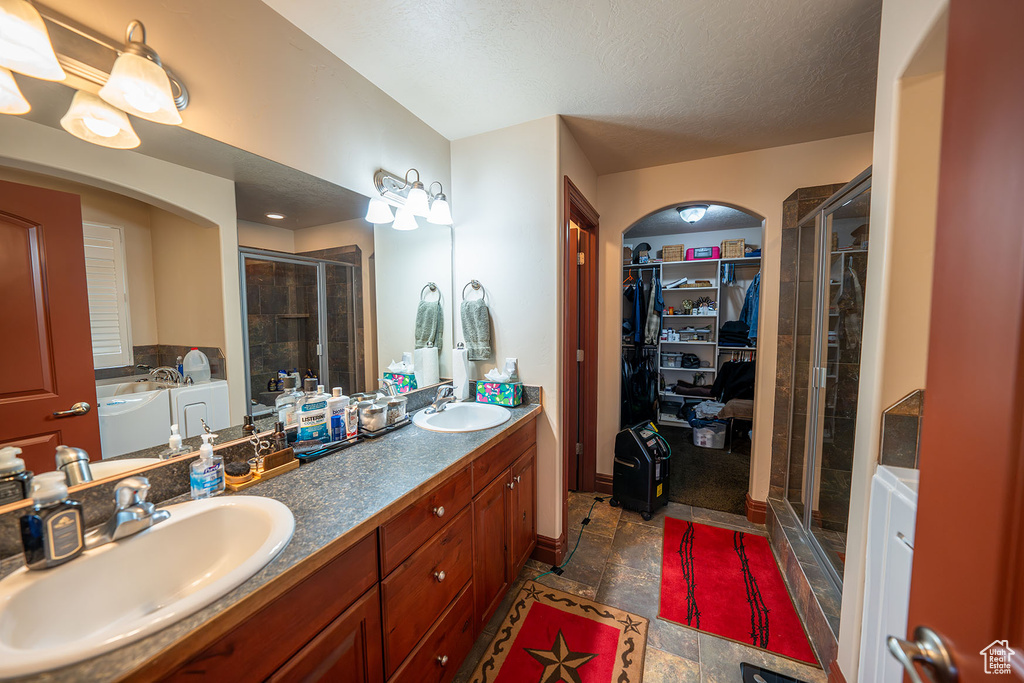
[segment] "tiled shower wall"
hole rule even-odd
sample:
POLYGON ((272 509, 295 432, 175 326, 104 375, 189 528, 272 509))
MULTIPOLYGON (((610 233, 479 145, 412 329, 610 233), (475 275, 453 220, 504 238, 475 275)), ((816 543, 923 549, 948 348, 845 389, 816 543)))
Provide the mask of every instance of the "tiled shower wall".
MULTIPOLYGON (((135 366, 139 364, 155 367, 163 366, 176 367, 176 360, 178 356, 184 357, 192 347, 185 345, 144 345, 133 347, 134 365, 111 368, 95 369, 95 376, 97 380, 121 377, 127 377, 145 373, 135 366)), ((219 348, 199 346, 198 349, 208 356, 211 369, 211 378, 216 379, 226 379, 223 351, 219 348)))

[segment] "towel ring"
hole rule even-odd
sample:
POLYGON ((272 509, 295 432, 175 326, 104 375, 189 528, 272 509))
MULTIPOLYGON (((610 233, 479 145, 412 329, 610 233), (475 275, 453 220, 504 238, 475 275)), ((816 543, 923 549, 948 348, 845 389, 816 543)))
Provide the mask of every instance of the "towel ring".
POLYGON ((420 300, 425 301, 425 297, 428 290, 437 294, 437 301, 440 302, 441 294, 437 286, 434 282, 429 282, 421 289, 420 300))
POLYGON ((483 286, 478 280, 474 279, 465 285, 462 291, 462 296, 463 300, 466 300, 466 292, 467 288, 471 287, 475 290, 479 290, 481 294, 482 299, 485 293, 483 286))

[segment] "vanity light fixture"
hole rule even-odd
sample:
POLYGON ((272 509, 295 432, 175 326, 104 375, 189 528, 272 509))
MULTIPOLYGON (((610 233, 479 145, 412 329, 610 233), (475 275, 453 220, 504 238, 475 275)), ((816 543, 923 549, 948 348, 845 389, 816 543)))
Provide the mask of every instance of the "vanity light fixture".
POLYGON ((708 209, 708 205, 690 205, 678 209, 678 212, 681 218, 688 223, 692 224, 702 219, 705 215, 708 209))
POLYGON ((67 112, 60 121, 61 126, 68 132, 81 139, 102 146, 118 149, 131 149, 139 146, 140 142, 125 113, 107 103, 94 94, 83 91, 77 91, 67 112))
POLYGON ((378 225, 392 223, 394 228, 400 230, 412 230, 419 226, 414 217, 423 217, 430 223, 438 225, 452 225, 451 210, 440 182, 434 181, 426 190, 420 179, 419 171, 413 167, 402 177, 381 169, 374 174, 374 184, 380 195, 370 199, 365 219, 369 222, 378 225), (440 188, 436 195, 430 192, 435 184, 440 188), (409 181, 410 174, 415 174, 415 180, 409 181), (392 213, 392 207, 397 208, 397 213, 392 213))
POLYGON ((395 230, 408 231, 417 229, 419 226, 417 222, 416 217, 407 206, 402 206, 397 210, 395 219, 392 226, 395 230))
POLYGON ((0 66, 28 76, 44 80, 61 81, 67 77, 59 63, 42 17, 33 5, 27 0, 0 0, 0 66))
POLYGON ((269 212, 265 213, 265 217, 272 220, 282 220, 287 217, 283 214, 275 212, 269 212))
POLYGON ((427 222, 437 225, 448 225, 449 227, 453 223, 449 204, 443 191, 443 187, 440 182, 436 181, 430 185, 431 189, 435 183, 439 188, 438 194, 434 195, 427 218, 427 222))
POLYGON ((365 221, 375 224, 387 224, 395 221, 395 215, 387 201, 381 197, 374 197, 370 199, 365 221))
POLYGON ((134 19, 127 27, 125 44, 114 64, 109 78, 99 92, 99 97, 128 113, 157 123, 179 125, 182 121, 172 95, 170 80, 156 52, 146 44, 146 29, 140 21, 134 19), (138 31, 140 40, 133 40, 133 34, 138 31))
POLYGON ((7 69, 0 67, 0 113, 17 115, 27 113, 31 107, 20 91, 15 81, 12 73, 7 69))

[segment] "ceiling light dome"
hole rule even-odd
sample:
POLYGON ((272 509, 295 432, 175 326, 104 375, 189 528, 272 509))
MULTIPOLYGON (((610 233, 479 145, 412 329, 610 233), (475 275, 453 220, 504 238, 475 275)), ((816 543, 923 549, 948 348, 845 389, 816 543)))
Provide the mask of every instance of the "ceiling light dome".
POLYGON ((116 60, 106 83, 99 91, 100 97, 110 104, 128 113, 157 123, 179 125, 182 121, 172 95, 170 81, 157 53, 146 44, 145 29, 141 22, 131 21, 126 32, 126 43, 123 50, 116 60), (136 41, 131 38, 137 29, 141 35, 141 41, 136 41))
POLYGON ((27 113, 31 108, 29 104, 22 94, 10 71, 4 68, 0 67, 0 113, 17 115, 27 113))
POLYGON ((137 147, 140 142, 125 113, 108 104, 95 95, 82 91, 77 91, 67 112, 60 122, 62 127, 68 132, 81 139, 98 145, 118 149, 129 149, 137 147))
POLYGON ((398 209, 394 222, 392 226, 395 230, 408 231, 417 229, 419 226, 414 215, 406 205, 398 209))
POLYGON ((708 205, 690 205, 678 209, 678 212, 681 218, 688 223, 692 224, 702 219, 705 215, 708 209, 708 205))
POLYGON ((0 0, 0 66, 25 75, 44 80, 61 81, 67 77, 56 57, 44 22, 38 11, 26 0, 0 0))
POLYGON ((374 224, 385 224, 390 223, 395 220, 395 216, 389 204, 382 197, 374 197, 370 199, 365 219, 368 222, 374 224))

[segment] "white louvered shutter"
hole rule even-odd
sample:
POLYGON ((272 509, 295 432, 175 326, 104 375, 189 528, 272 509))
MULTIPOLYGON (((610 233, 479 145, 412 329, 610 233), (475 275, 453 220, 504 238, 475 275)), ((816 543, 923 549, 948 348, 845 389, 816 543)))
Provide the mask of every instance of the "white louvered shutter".
POLYGON ((108 368, 129 365, 133 363, 128 312, 124 242, 122 230, 117 227, 84 223, 84 238, 88 297, 94 364, 94 368, 108 368))

